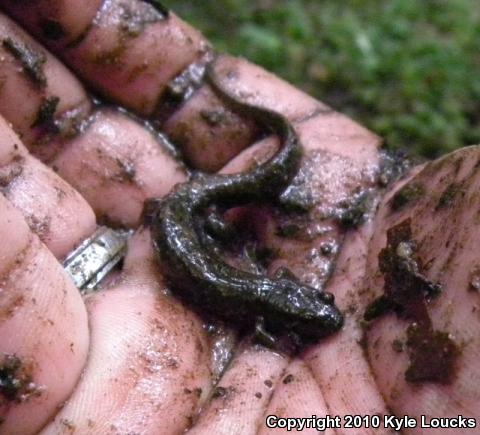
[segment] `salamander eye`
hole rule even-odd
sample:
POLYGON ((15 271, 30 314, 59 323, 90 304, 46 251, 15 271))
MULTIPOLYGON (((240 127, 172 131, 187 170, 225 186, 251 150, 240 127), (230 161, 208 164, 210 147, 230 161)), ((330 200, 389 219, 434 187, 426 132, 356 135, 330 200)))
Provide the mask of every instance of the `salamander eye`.
POLYGON ((328 292, 319 292, 317 297, 327 304, 333 304, 335 300, 335 298, 333 294, 328 292))
POLYGON ((277 269, 274 275, 274 278, 279 279, 285 279, 297 282, 297 278, 291 270, 286 267, 282 266, 277 269))

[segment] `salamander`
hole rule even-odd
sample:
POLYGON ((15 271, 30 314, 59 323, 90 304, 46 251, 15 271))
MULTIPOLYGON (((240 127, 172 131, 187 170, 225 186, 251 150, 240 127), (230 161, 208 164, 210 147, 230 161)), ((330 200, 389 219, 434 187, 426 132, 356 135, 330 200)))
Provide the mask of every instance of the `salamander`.
POLYGON ((289 185, 299 170, 302 154, 302 146, 293 127, 287 119, 279 113, 243 102, 224 89, 216 79, 212 64, 206 70, 206 80, 217 96, 231 108, 246 116, 250 116, 281 139, 281 148, 268 161, 246 172, 229 175, 201 175, 175 187, 167 196, 159 200, 150 216, 153 243, 162 271, 174 293, 205 313, 242 327, 256 325, 271 338, 289 335, 303 343, 316 340, 340 329, 343 323, 343 316, 335 305, 333 294, 320 291, 302 283, 284 268, 273 277, 247 272, 228 265, 209 245, 202 213, 210 207, 219 205, 224 208, 252 203, 274 202, 289 185))

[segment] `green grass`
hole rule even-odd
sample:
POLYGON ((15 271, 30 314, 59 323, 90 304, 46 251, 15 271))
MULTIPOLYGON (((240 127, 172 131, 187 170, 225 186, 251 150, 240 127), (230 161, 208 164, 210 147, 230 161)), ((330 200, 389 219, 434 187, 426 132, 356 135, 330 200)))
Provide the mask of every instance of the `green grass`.
POLYGON ((197 1, 191 0, 164 1, 185 19, 201 30, 219 49, 246 57, 285 78, 336 109, 346 113, 385 138, 389 148, 406 148, 417 154, 432 157, 465 145, 480 142, 480 15, 477 0, 260 0, 256 1, 238 0, 197 1))

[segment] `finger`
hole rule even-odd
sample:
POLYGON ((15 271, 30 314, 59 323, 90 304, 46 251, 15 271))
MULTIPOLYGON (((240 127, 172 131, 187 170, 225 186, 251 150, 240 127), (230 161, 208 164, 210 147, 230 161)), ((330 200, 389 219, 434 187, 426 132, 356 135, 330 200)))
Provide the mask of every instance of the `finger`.
POLYGON ((182 150, 182 155, 190 166, 209 172, 216 172, 227 162, 254 141, 258 133, 258 129, 253 120, 247 118, 228 109, 214 94, 208 85, 204 85, 189 98, 187 102, 176 110, 162 126, 163 131, 169 136, 170 140, 182 150))
MULTIPOLYGON (((420 419, 421 415, 432 417, 456 417, 460 415, 478 418, 479 393, 474 380, 479 376, 478 354, 479 350, 477 300, 477 260, 473 254, 479 242, 475 224, 477 220, 479 179, 477 165, 480 156, 478 147, 468 147, 428 164, 405 184, 383 200, 368 255, 366 285, 372 291, 368 295, 369 303, 381 294, 400 295, 399 290, 408 295, 410 290, 420 297, 412 297, 412 304, 401 311, 386 313, 375 320, 367 331, 367 350, 372 369, 381 391, 393 413, 409 415, 420 419), (424 294, 420 287, 409 289, 408 270, 403 281, 391 280, 392 270, 378 265, 399 242, 412 243, 411 259, 416 262, 419 272, 432 282, 441 285, 442 291, 438 296, 424 294), (397 232, 398 243, 392 239, 401 222, 407 236, 403 237, 397 232), (421 337, 421 348, 416 344, 415 337, 421 337), (405 289, 394 287, 405 283, 405 289)), ((458 428, 448 433, 466 433, 470 429, 458 428)), ((431 429, 432 433, 444 433, 445 429, 431 429)), ((392 268, 400 260, 393 255, 392 268)), ((405 304, 400 296, 397 303, 405 304)))
POLYGON ((270 399, 275 387, 286 367, 288 362, 286 358, 263 348, 252 346, 247 344, 245 348, 239 350, 225 373, 211 395, 209 404, 205 407, 188 434, 256 434, 258 430, 265 409, 270 399))
POLYGON ((91 209, 82 197, 56 174, 29 155, 19 138, 7 125, 5 121, 0 117, 0 189, 3 194, 17 209, 21 211, 31 230, 41 239, 57 258, 62 258, 85 238, 92 233, 95 227, 95 218, 91 209))
POLYGON ((91 111, 91 103, 81 84, 72 76, 64 66, 14 23, 5 16, 0 13, 0 72, 1 76, 0 99, 0 113, 10 122, 25 144, 38 157, 47 160, 60 148, 65 140, 75 135, 91 111))
MULTIPOLYGON (((260 130, 253 120, 235 113, 228 109, 215 95, 209 85, 205 83, 166 120, 162 127, 174 143, 182 149, 183 154, 191 166, 207 171, 217 171, 257 138, 260 130)), ((219 78, 223 87, 238 98, 251 104, 268 107, 295 121, 308 117, 318 111, 330 111, 326 106, 261 68, 245 60, 228 56, 218 56, 215 65, 215 73, 219 78)))
POLYGON ((83 133, 71 141, 52 161, 52 165, 58 173, 82 194, 93 208, 99 220, 110 224, 136 227, 139 223, 144 201, 149 198, 161 197, 167 194, 175 184, 182 182, 186 177, 184 169, 162 146, 162 139, 155 136, 138 123, 113 110, 103 110, 97 112, 83 133))
POLYGON ((62 47, 72 43, 80 38, 86 31, 89 27, 97 11, 100 7, 103 1, 101 0, 91 0, 87 2, 80 0, 38 0, 27 4, 21 4, 14 1, 6 1, 2 7, 8 8, 12 15, 23 19, 26 27, 37 39, 46 38, 58 47, 62 47))
POLYGON ((2 261, 0 267, 1 278, 0 307, 0 412, 2 419, 0 434, 17 434, 34 433, 41 428, 71 394, 86 360, 88 343, 88 328, 85 308, 77 290, 70 281, 56 260, 36 236, 31 233, 19 212, 0 195, 0 257, 2 261))
POLYGON ((265 413, 258 432, 261 435, 282 433, 287 434, 294 430, 301 431, 307 434, 317 434, 320 429, 324 434, 332 435, 336 433, 334 430, 327 427, 318 426, 302 427, 300 422, 294 426, 286 429, 283 425, 278 426, 278 419, 286 418, 311 419, 313 415, 321 419, 321 417, 330 414, 321 391, 307 366, 301 361, 296 358, 288 367, 280 380, 277 384, 272 399, 269 404, 265 413))
POLYGON ((91 333, 91 343, 88 363, 73 395, 51 423, 42 433, 47 434, 69 433, 73 430, 83 433, 155 433, 159 431, 166 434, 183 432, 190 424, 210 386, 210 354, 205 332, 200 321, 166 293, 166 289, 156 269, 153 257, 149 232, 145 230, 138 233, 131 241, 123 276, 112 288, 95 294, 87 299, 91 333))

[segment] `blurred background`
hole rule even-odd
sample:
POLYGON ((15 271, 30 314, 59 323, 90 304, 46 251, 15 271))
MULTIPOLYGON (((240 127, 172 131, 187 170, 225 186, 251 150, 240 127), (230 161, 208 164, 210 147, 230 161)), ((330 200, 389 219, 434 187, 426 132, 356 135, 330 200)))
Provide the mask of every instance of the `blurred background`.
POLYGON ((414 154, 433 157, 463 146, 480 142, 480 9, 478 0, 334 0, 220 0, 212 1, 178 0, 164 0, 164 4, 202 31, 221 50, 243 56, 265 67, 336 109, 345 113, 385 138, 387 147, 394 149, 405 149, 414 154))

